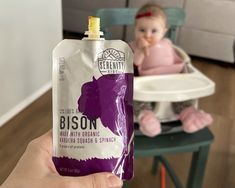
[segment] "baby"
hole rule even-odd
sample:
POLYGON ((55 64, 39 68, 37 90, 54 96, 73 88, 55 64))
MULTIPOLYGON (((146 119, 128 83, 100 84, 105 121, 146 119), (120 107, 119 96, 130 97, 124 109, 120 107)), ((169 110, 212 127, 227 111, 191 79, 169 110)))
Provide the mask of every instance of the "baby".
MULTIPOLYGON (((130 45, 134 52, 134 64, 140 76, 153 75, 157 75, 179 73, 183 71, 184 65, 182 60, 176 53, 170 40, 164 37, 167 31, 167 18, 164 12, 161 7, 156 4, 147 4, 140 8, 136 15, 135 30, 135 40, 130 43, 130 45)), ((212 117, 208 114, 193 107, 191 101, 184 101, 186 102, 173 103, 173 110, 178 114, 179 120, 181 120, 184 131, 190 133, 197 131, 212 123, 212 117)), ((134 106, 134 112, 139 122, 140 127, 140 131, 144 134, 151 137, 155 136, 161 133, 161 126, 159 121, 153 111, 156 103, 152 102, 139 102, 135 101, 134 106)))

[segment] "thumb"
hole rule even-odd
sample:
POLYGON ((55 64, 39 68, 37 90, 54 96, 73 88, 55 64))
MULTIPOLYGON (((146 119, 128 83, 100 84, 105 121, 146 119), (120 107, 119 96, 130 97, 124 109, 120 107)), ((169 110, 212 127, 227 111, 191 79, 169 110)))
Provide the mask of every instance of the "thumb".
POLYGON ((104 173, 98 173, 80 177, 64 177, 64 183, 66 182, 69 184, 68 187, 75 188, 102 188, 121 188, 123 184, 122 180, 121 180, 116 176, 114 174, 110 173, 102 172, 104 173))

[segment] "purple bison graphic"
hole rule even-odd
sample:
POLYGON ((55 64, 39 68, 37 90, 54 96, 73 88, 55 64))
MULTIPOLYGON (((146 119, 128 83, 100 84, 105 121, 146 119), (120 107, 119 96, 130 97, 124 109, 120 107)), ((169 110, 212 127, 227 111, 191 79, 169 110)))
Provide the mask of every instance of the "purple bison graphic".
POLYGON ((115 134, 120 135, 126 135, 125 133, 121 134, 121 132, 130 132, 125 129, 133 126, 133 119, 132 121, 133 115, 132 107, 133 93, 133 74, 114 74, 104 75, 96 80, 93 76, 93 80, 84 84, 81 89, 81 95, 78 100, 78 109, 82 114, 87 116, 88 119, 93 120, 100 118, 103 125, 108 128, 115 134))

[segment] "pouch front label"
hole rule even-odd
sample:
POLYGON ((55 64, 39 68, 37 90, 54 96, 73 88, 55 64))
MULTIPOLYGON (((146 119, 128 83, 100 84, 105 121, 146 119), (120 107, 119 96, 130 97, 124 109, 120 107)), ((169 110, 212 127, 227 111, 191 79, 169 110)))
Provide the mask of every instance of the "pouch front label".
POLYGON ((123 144, 121 136, 114 134, 109 128, 102 126, 100 119, 92 120, 88 119, 87 117, 83 115, 76 109, 60 109, 60 118, 59 122, 60 126, 59 135, 59 149, 58 156, 63 157, 68 155, 72 158, 80 160, 84 160, 93 158, 94 156, 101 159, 113 158, 117 158, 121 155, 123 148, 123 144), (98 151, 103 151, 96 153, 96 149, 98 151), (71 114, 67 114, 66 111, 68 112, 71 114))
POLYGON ((132 177, 133 143, 133 113, 132 109, 133 91, 133 75, 132 70, 128 70, 126 55, 123 51, 112 48, 107 48, 103 50, 94 49, 90 51, 94 46, 87 46, 68 57, 57 58, 57 69, 56 86, 57 93, 55 98, 53 98, 53 135, 54 155, 53 160, 56 165, 57 170, 63 175, 85 175, 96 172, 109 171, 114 173, 125 179, 132 177))

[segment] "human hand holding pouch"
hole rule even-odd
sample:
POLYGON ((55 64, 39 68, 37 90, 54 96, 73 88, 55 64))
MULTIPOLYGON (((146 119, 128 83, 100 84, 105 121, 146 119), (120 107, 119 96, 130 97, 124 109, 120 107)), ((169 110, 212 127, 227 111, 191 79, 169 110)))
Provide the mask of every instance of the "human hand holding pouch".
POLYGON ((111 172, 124 180, 132 179, 133 173, 133 111, 132 107, 133 99, 133 56, 132 51, 126 43, 120 40, 105 40, 100 37, 101 33, 99 30, 99 18, 89 17, 89 31, 85 33, 89 36, 81 40, 64 40, 57 45, 53 52, 53 146, 54 152, 53 161, 57 170, 61 175, 76 176, 81 176, 93 173, 102 172, 111 172))

